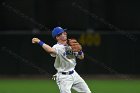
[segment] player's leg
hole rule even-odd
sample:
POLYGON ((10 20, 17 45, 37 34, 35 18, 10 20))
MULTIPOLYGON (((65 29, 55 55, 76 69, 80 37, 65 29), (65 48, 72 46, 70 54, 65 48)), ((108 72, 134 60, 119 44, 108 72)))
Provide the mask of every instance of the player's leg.
POLYGON ((80 93, 91 93, 91 92, 88 86, 84 80, 83 80, 76 72, 74 76, 75 78, 74 83, 72 87, 72 89, 73 89, 80 93))
POLYGON ((91 93, 91 92, 86 83, 84 82, 80 82, 75 84, 72 86, 72 90, 73 89, 80 93, 91 93))
POLYGON ((59 74, 56 79, 56 81, 60 91, 60 93, 71 93, 71 89, 73 82, 72 76, 70 75, 61 75, 59 74))

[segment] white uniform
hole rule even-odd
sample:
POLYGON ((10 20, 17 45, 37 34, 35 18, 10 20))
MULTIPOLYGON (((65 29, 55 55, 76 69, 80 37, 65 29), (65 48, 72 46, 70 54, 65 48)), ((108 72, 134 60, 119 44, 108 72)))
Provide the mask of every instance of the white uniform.
POLYGON ((61 44, 58 43, 53 46, 53 47, 56 51, 56 55, 52 54, 51 55, 52 57, 56 57, 55 61, 54 66, 58 73, 55 75, 57 76, 56 79, 57 84, 60 90, 60 93, 71 93, 71 88, 72 88, 78 92, 83 93, 91 93, 91 92, 84 80, 82 79, 74 69, 76 65, 76 58, 78 55, 78 53, 76 52, 72 52, 70 46, 68 46, 61 44), (68 72, 70 71, 72 72, 73 71, 75 72, 70 74, 68 72))

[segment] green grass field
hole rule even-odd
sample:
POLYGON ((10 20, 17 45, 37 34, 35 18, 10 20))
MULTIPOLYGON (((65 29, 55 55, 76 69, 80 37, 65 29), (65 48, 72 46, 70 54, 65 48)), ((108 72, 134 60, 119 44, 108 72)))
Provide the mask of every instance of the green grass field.
MULTIPOLYGON (((35 79, 33 80, 29 79, 31 80, 21 79, 22 80, 18 79, 17 80, 15 79, 1 79, 0 82, 0 93, 59 93, 59 91, 57 86, 55 82, 56 81, 50 80, 35 80, 35 79)), ((92 92, 95 93, 140 93, 140 80, 85 80, 89 86, 92 92)), ((72 93, 78 93, 74 91, 73 91, 72 93)))

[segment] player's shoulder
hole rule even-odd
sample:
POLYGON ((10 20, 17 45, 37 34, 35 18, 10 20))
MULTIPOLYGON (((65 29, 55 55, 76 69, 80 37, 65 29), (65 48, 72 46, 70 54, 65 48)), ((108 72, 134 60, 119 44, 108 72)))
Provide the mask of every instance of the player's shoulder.
POLYGON ((53 45, 53 48, 56 48, 61 46, 57 43, 58 44, 53 45))
POLYGON ((58 45, 59 44, 55 44, 54 46, 53 44, 53 47, 57 47, 58 45))
POLYGON ((53 48, 60 48, 65 47, 61 44, 57 43, 58 44, 53 45, 53 48))

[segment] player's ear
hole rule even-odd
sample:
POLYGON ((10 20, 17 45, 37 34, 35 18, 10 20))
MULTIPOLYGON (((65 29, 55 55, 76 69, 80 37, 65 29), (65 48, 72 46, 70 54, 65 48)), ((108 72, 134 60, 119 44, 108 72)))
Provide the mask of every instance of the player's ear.
POLYGON ((56 36, 55 39, 58 40, 59 38, 59 36, 56 36))

